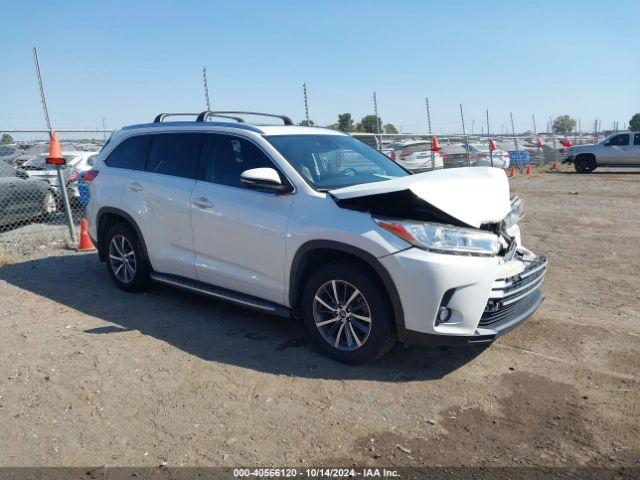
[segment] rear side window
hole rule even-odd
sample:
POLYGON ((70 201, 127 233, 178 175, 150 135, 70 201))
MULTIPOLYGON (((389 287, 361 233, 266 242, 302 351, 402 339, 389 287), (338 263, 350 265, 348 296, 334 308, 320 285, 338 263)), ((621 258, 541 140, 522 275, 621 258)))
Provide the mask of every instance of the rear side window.
POLYGON ((634 133, 634 145, 636 146, 640 145, 640 133, 634 133))
POLYGON ((207 145, 204 156, 201 179, 223 185, 238 187, 242 187, 240 176, 245 170, 264 167, 274 168, 274 164, 261 150, 250 141, 237 137, 225 135, 207 135, 207 145))
POLYGON ((196 179, 203 135, 196 133, 173 133, 169 134, 157 134, 151 136, 151 143, 146 170, 150 172, 192 179, 196 179))
POLYGON ((144 170, 146 161, 149 141, 149 135, 141 135, 128 138, 114 149, 105 161, 106 165, 110 167, 121 168, 133 170, 144 170))

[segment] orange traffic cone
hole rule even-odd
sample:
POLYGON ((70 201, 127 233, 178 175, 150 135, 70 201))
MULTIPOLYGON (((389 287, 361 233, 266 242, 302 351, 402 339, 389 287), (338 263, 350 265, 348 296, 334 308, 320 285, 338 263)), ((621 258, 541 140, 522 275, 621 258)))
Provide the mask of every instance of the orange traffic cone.
POLYGON ((511 166, 510 172, 508 176, 511 177, 515 177, 516 173, 515 167, 513 166, 511 166))
POLYGON ((558 163, 554 160, 551 167, 552 170, 558 170, 559 168, 559 167, 558 163))
POLYGON ((526 175, 530 175, 531 173, 531 165, 529 164, 527 164, 525 171, 526 175))
POLYGON ((79 242, 78 251, 92 251, 96 249, 92 242, 89 236, 88 231, 88 222, 84 217, 81 222, 80 240, 79 242))
POLYGON ((490 151, 494 151, 497 150, 497 145, 494 139, 492 138, 490 138, 489 141, 489 149, 490 151))
POLYGON ((61 146, 57 132, 51 132, 50 150, 49 155, 46 159, 46 164, 57 165, 65 165, 66 162, 62 154, 61 146))
POLYGON ((434 152, 437 152, 441 150, 441 146, 440 148, 439 143, 437 136, 434 136, 432 140, 432 146, 431 150, 434 152))

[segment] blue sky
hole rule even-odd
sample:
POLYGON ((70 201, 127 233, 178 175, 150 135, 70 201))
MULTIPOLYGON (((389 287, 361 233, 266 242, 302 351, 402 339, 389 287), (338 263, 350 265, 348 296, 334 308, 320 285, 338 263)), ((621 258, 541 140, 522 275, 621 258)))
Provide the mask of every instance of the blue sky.
POLYGON ((204 111, 201 70, 207 66, 210 91, 215 108, 287 113, 297 121, 304 118, 302 82, 308 85, 311 118, 324 125, 336 120, 338 113, 351 112, 356 119, 373 112, 372 91, 377 91, 380 117, 408 131, 426 131, 425 95, 430 97, 434 130, 453 132, 460 131, 459 102, 464 105, 467 128, 479 132, 486 107, 490 112, 493 132, 509 125, 509 112, 513 112, 517 131, 532 129, 531 114, 535 114, 539 130, 544 130, 548 117, 566 113, 580 119, 586 131, 598 117, 606 129, 616 120, 624 127, 633 113, 640 111, 640 60, 638 56, 640 3, 636 0, 607 3, 592 0, 523 2, 515 1, 275 1, 58 1, 2 0, 3 23, 0 33, 0 128, 44 127, 44 121, 35 79, 31 48, 37 45, 54 128, 96 128, 105 116, 108 128, 150 120, 159 111, 204 111))

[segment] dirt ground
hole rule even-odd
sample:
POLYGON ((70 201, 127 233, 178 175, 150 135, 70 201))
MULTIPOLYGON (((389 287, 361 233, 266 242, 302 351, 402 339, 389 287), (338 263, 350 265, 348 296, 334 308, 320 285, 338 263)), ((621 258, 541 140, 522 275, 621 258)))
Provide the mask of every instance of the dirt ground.
POLYGON ((632 466, 640 463, 640 172, 599 170, 590 175, 576 175, 568 171, 512 179, 513 190, 526 200, 527 217, 522 222, 524 243, 534 251, 548 255, 551 264, 544 287, 546 302, 525 324, 486 348, 435 348, 398 346, 381 361, 362 367, 347 367, 322 357, 308 343, 302 327, 294 321, 263 315, 158 285, 145 294, 126 294, 116 289, 96 255, 56 250, 53 255, 17 256, 0 269, 0 466, 157 466, 165 461, 170 466, 304 465, 359 466, 483 465, 487 466, 542 465, 632 466))

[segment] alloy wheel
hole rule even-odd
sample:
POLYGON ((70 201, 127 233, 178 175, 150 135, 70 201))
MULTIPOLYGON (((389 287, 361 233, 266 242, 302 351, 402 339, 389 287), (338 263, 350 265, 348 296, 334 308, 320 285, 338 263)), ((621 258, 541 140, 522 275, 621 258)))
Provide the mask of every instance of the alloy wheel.
POLYGON ((114 274, 122 283, 127 284, 133 281, 136 271, 137 264, 134 250, 128 239, 122 235, 115 235, 112 239, 109 246, 109 259, 112 270, 114 274))
POLYGON ((348 282, 336 279, 325 282, 316 292, 313 305, 313 316, 315 324, 324 340, 332 346, 340 350, 354 350, 360 348, 367 340, 371 332, 372 320, 371 310, 366 299, 360 290, 348 282))

